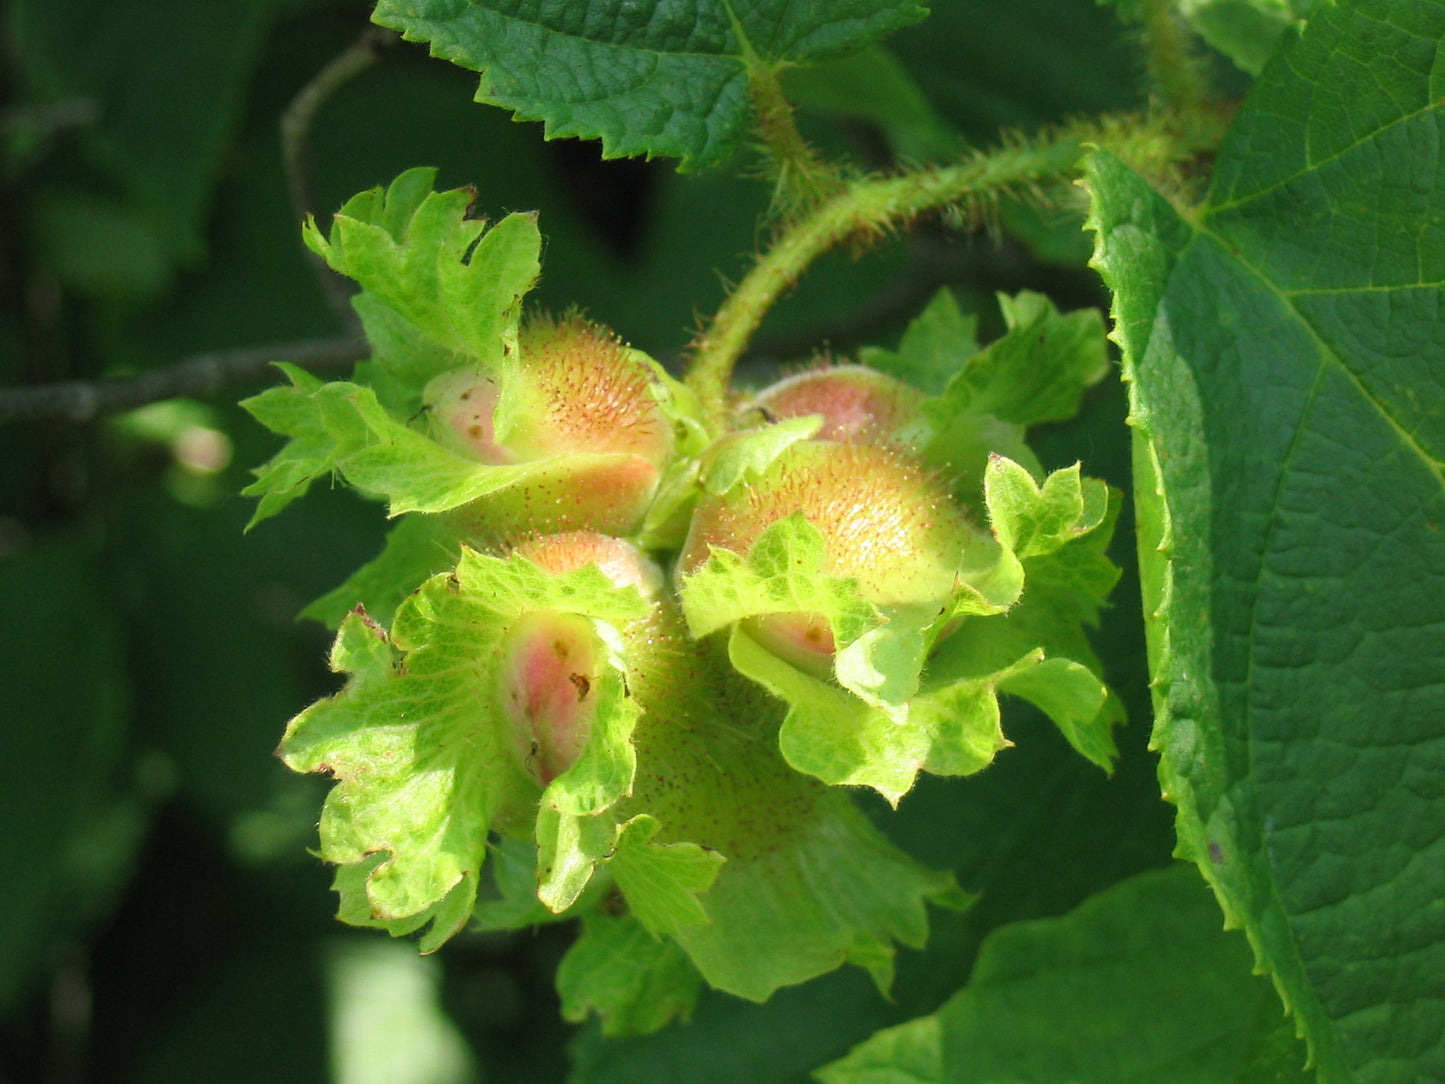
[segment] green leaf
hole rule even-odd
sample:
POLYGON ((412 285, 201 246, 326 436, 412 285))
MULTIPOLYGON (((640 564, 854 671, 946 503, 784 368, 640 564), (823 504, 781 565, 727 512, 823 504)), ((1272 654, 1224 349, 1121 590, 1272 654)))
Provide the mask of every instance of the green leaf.
MULTIPOLYGON (((594 565, 564 575, 551 575, 520 556, 503 560, 465 550, 455 572, 431 578, 399 608, 390 636, 360 613, 343 620, 332 655, 333 669, 352 675, 342 692, 307 709, 288 726, 280 753, 294 771, 328 771, 337 779, 321 817, 321 857, 342 866, 337 879, 345 920, 405 933, 431 920, 424 947, 436 947, 470 916, 489 831, 521 829, 534 817, 539 788, 524 764, 523 749, 495 693, 494 669, 508 626, 527 611, 552 610, 593 618, 599 630, 644 616, 647 607, 635 589, 616 589, 594 565)), ((626 791, 632 752, 628 739, 636 708, 618 692, 603 689, 589 741, 577 761, 540 793, 544 813, 592 811, 626 791)), ((596 685, 623 684, 622 659, 613 657, 596 685)), ((574 902, 586 877, 565 902, 574 902)))
POLYGON ((945 288, 938 291, 925 309, 906 327, 896 352, 877 347, 864 347, 859 354, 860 362, 932 394, 941 393, 966 362, 980 350, 976 335, 978 319, 976 315, 963 313, 953 292, 945 288))
POLYGON ((845 1057, 818 1070, 813 1076, 824 1084, 944 1084, 941 1023, 937 1015, 928 1015, 878 1032, 865 1043, 855 1048, 845 1057))
POLYGON ((824 1084, 861 1084, 885 1081, 963 1084, 1049 1084, 1065 1080, 1081 1084, 1126 1084, 1168 1080, 1173 1084, 1259 1084, 1308 1080, 1302 1046, 1291 1041, 1279 1003, 1268 982, 1250 974, 1250 953, 1244 938, 1221 931, 1216 907, 1192 870, 1178 867, 1138 875, 1093 898, 1065 917, 1006 925, 986 938, 967 986, 936 1013, 883 1032, 817 1074, 824 1084))
POLYGON ((477 100, 510 109, 519 120, 541 120, 548 138, 602 139, 604 157, 678 157, 683 170, 701 169, 722 162, 742 141, 748 122, 750 80, 778 68, 846 53, 924 17, 925 10, 912 0, 838 0, 801 4, 780 0, 687 0, 677 3, 600 0, 563 4, 520 0, 381 0, 372 18, 410 40, 428 42, 432 54, 482 74, 477 100))
POLYGON ((510 214, 488 229, 486 221, 465 217, 476 195, 470 188, 433 193, 434 169, 413 169, 402 174, 385 190, 376 188, 352 197, 334 217, 328 237, 311 221, 302 232, 307 245, 335 270, 357 281, 364 291, 355 304, 375 349, 377 365, 417 396, 433 376, 470 364, 485 372, 497 371, 508 353, 515 353, 521 299, 534 285, 540 273, 540 239, 535 214, 510 214))
POLYGON ((1113 159, 1100 153, 1090 163, 1098 264, 1115 294, 1115 318, 1131 388, 1142 567, 1164 791, 1178 806, 1180 853, 1200 864, 1232 922, 1242 925, 1302 1028, 1323 1081, 1404 1080, 1445 1067, 1445 1008, 1438 981, 1445 968, 1445 811, 1435 766, 1445 747, 1445 550, 1437 528, 1445 514, 1445 353, 1438 320, 1445 301, 1445 220, 1439 215, 1445 6, 1424 0, 1375 0, 1321 10, 1264 71, 1221 151, 1209 200, 1188 220, 1113 159))
POLYGON ((581 935, 558 966, 557 981, 564 1018, 579 1023, 595 1012, 601 1019, 603 1035, 610 1037, 651 1033, 677 1018, 688 1019, 701 989, 702 978, 679 946, 672 939, 656 937, 631 915, 614 916, 598 913, 584 917, 581 935))
POLYGON ((272 388, 241 403, 258 421, 277 433, 291 438, 283 450, 255 472, 258 479, 241 491, 244 495, 261 497, 247 529, 278 513, 293 501, 305 495, 312 481, 336 468, 338 458, 359 448, 364 439, 364 429, 343 435, 327 425, 327 418, 313 404, 315 394, 326 385, 319 379, 292 364, 276 363, 291 381, 291 386, 272 388))

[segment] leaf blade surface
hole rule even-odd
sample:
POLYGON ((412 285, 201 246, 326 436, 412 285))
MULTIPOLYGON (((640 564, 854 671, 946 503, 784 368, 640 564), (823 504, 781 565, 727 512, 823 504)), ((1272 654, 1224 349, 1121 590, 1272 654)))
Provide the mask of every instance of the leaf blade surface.
POLYGON ((1440 975, 1445 974, 1445 704, 1445 552, 1437 528, 1445 509, 1445 350, 1437 322, 1445 297, 1445 214, 1440 213, 1444 5, 1425 2, 1370 2, 1321 11, 1266 70, 1230 132, 1206 207, 1190 222, 1103 155, 1090 165, 1099 265, 1115 294, 1115 315, 1133 395, 1140 533, 1164 786, 1179 806, 1180 850, 1200 864, 1231 918, 1244 926, 1309 1040, 1323 1080, 1397 1080, 1445 1071, 1440 975))
POLYGON ((537 0, 380 0, 373 18, 411 40, 427 41, 433 54, 482 74, 476 100, 510 109, 519 120, 544 121, 547 138, 601 138, 605 157, 654 156, 679 157, 682 170, 702 169, 725 159, 741 141, 748 122, 749 81, 754 71, 836 55, 862 46, 923 17, 925 10, 912 0, 834 0, 797 3, 790 0, 590 0, 584 3, 537 0))

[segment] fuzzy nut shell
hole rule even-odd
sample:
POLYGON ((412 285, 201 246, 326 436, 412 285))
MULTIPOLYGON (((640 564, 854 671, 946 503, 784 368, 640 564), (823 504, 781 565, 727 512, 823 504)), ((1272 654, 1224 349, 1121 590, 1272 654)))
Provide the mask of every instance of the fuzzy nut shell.
POLYGON ((790 376, 758 391, 747 404, 775 421, 815 414, 823 416, 823 425, 815 437, 820 440, 908 443, 924 395, 916 389, 876 370, 856 364, 824 364, 790 376))
POLYGON ((582 530, 537 536, 517 544, 512 551, 549 572, 564 573, 592 564, 597 566, 616 587, 634 586, 646 597, 656 597, 661 591, 664 583, 662 571, 640 548, 625 540, 593 531, 582 530))
POLYGON ((798 511, 822 532, 827 544, 825 573, 856 578, 864 598, 878 605, 924 603, 948 598, 966 546, 976 532, 940 482, 904 453, 880 445, 806 440, 787 448, 763 477, 719 495, 707 495, 699 502, 678 564, 684 576, 700 567, 714 546, 745 555, 766 528, 798 511))

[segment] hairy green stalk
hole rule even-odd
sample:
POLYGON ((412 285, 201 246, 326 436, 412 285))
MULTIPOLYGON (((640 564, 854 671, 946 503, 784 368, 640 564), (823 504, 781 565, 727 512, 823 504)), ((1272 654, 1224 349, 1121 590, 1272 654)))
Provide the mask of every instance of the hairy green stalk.
POLYGON ((1192 52, 1190 38, 1171 0, 1142 0, 1141 9, 1147 52, 1148 71, 1156 92, 1169 107, 1186 112, 1197 110, 1208 97, 1206 81, 1192 52))
POLYGON ((703 403, 711 428, 721 430, 726 414, 727 390, 732 370, 766 313, 820 255, 847 239, 870 239, 928 212, 948 208, 962 211, 965 221, 978 222, 987 206, 1005 192, 1031 192, 1074 179, 1077 163, 1087 144, 1103 144, 1148 176, 1159 176, 1177 162, 1216 142, 1222 129, 1216 122, 1181 125, 1173 115, 1112 118, 1062 129, 1039 141, 1015 142, 960 163, 854 183, 787 227, 738 284, 694 342, 686 382, 703 403))
POLYGON ((777 68, 759 63, 751 67, 750 86, 756 131, 768 156, 774 182, 772 208, 774 213, 783 216, 800 209, 812 209, 843 191, 844 181, 802 136, 796 124, 793 107, 783 92, 777 68))

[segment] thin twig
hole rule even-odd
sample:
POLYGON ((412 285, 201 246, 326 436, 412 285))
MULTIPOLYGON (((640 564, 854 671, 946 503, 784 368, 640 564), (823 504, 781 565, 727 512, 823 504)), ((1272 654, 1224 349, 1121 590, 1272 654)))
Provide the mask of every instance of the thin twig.
POLYGON ((0 389, 0 425, 24 421, 61 420, 83 423, 100 416, 175 397, 210 397, 227 387, 260 377, 274 360, 288 360, 310 370, 340 369, 367 356, 369 348, 363 338, 346 337, 333 339, 308 340, 195 355, 174 365, 129 377, 87 381, 73 381, 23 388, 0 389))
POLYGON ((101 115, 100 105, 94 97, 73 97, 44 105, 15 105, 0 111, 0 136, 11 139, 19 136, 46 137, 69 128, 82 127, 95 122, 101 115))
MULTIPOLYGON (((384 28, 372 26, 367 28, 356 41, 324 67, 293 99, 282 115, 280 122, 281 149, 290 197, 297 220, 302 221, 315 213, 309 135, 317 113, 335 92, 374 63, 382 47, 399 39, 396 34, 384 28)), ((312 263, 329 303, 352 334, 360 331, 359 318, 350 304, 351 290, 346 280, 331 270, 319 256, 307 249, 307 257, 312 263)))

